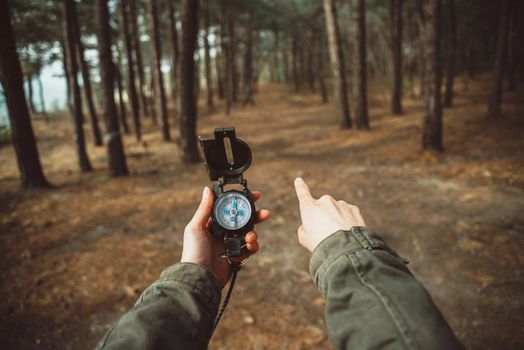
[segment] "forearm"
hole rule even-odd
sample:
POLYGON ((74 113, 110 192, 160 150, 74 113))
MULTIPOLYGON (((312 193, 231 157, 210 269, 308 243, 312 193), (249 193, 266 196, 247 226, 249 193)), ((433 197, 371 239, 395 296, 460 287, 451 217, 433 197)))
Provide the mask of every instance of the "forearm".
POLYGON ((350 231, 340 231, 328 238, 319 245, 312 256, 310 269, 315 282, 326 301, 326 321, 330 339, 337 349, 364 349, 368 348, 405 349, 453 349, 462 347, 425 289, 410 272, 398 255, 385 244, 375 233, 364 227, 355 227, 350 231))
POLYGON ((210 272, 198 265, 187 263, 181 263, 172 266, 165 270, 159 279, 144 291, 133 308, 127 312, 98 344, 97 349, 206 349, 211 334, 213 321, 216 315, 220 298, 221 287, 218 281, 210 272))

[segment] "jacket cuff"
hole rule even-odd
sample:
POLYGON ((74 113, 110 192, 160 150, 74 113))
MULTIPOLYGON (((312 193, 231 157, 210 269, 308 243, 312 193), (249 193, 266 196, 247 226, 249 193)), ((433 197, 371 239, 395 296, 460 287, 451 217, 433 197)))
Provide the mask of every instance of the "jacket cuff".
POLYGON ((184 262, 182 263, 178 263, 167 268, 163 271, 158 281, 174 282, 178 285, 191 291, 199 294, 205 302, 206 305, 210 307, 210 310, 217 310, 220 302, 222 286, 216 277, 208 270, 204 266, 192 263, 184 262))
POLYGON ((400 258, 398 254, 388 246, 386 242, 380 238, 380 236, 366 227, 354 226, 349 231, 343 230, 338 231, 324 239, 316 248, 313 253, 309 264, 310 273, 316 285, 322 291, 323 289, 321 285, 322 279, 324 274, 328 269, 337 259, 343 255, 364 249, 368 250, 377 249, 381 249, 387 251, 396 257, 400 258))

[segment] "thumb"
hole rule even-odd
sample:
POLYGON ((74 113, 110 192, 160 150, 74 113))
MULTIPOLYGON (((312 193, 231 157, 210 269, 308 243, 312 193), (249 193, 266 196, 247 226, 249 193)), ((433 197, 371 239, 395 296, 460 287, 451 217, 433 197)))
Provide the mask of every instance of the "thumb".
POLYGON ((297 177, 294 182, 296 192, 299 202, 301 205, 313 200, 313 198, 311 194, 308 186, 302 178, 298 177, 297 177))
POLYGON ((191 221, 191 223, 195 225, 200 227, 204 227, 208 222, 213 207, 214 201, 214 196, 211 190, 206 186, 203 191, 201 201, 198 208, 195 213, 191 221))

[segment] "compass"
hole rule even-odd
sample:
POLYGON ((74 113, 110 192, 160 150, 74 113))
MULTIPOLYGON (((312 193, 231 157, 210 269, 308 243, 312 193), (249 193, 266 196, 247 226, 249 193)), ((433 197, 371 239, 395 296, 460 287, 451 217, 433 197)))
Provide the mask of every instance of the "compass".
POLYGON ((251 204, 248 198, 240 192, 235 190, 231 190, 223 194, 216 202, 214 206, 213 216, 219 226, 232 230, 236 230, 246 226, 251 216, 252 212, 251 204))
POLYGON ((225 258, 236 257, 243 255, 245 243, 244 236, 254 229, 255 217, 255 208, 252 194, 247 185, 247 180, 243 178, 243 174, 251 164, 252 158, 251 151, 247 143, 236 137, 235 128, 218 128, 214 130, 214 139, 208 139, 198 138, 204 154, 206 167, 210 180, 215 182, 212 187, 216 197, 212 213, 212 234, 218 237, 223 237, 227 250, 221 255, 225 258), (240 185, 242 190, 235 189, 225 190, 225 187, 230 185, 240 185))

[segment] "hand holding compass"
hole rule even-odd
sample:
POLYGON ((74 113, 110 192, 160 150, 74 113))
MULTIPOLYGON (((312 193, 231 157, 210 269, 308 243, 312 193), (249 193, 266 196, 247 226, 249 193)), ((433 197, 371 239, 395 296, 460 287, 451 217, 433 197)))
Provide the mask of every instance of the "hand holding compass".
POLYGON ((200 139, 206 162, 206 167, 211 181, 219 181, 213 187, 213 191, 205 187, 201 203, 191 222, 187 225, 184 235, 184 247, 182 255, 182 262, 191 262, 204 266, 218 278, 223 287, 226 283, 231 273, 230 262, 238 264, 257 251, 258 247, 257 235, 253 229, 255 224, 267 220, 269 216, 269 210, 256 210, 254 204, 261 196, 260 192, 251 192, 247 186, 247 182, 243 177, 243 172, 251 165, 251 152, 248 145, 241 140, 236 138, 234 128, 215 129, 215 139, 200 139), (242 190, 234 190, 224 191, 224 186, 238 184, 242 185, 242 190))
MULTIPOLYGON (((187 225, 184 232, 183 250, 181 262, 188 262, 197 264, 202 266, 209 270, 219 281, 222 287, 226 285, 231 273, 231 269, 229 263, 218 255, 226 250, 224 240, 212 235, 210 230, 211 226, 211 220, 210 218, 214 202, 214 194, 207 186, 203 193, 201 202, 191 221, 187 225)), ((231 259, 243 260, 248 255, 255 254, 259 248, 257 233, 252 231, 245 236, 246 246, 246 256, 231 259)), ((270 214, 268 210, 263 209, 256 211, 256 223, 262 222, 268 219, 270 214)), ((253 195, 255 203, 261 196, 260 192, 253 191, 253 195)))

